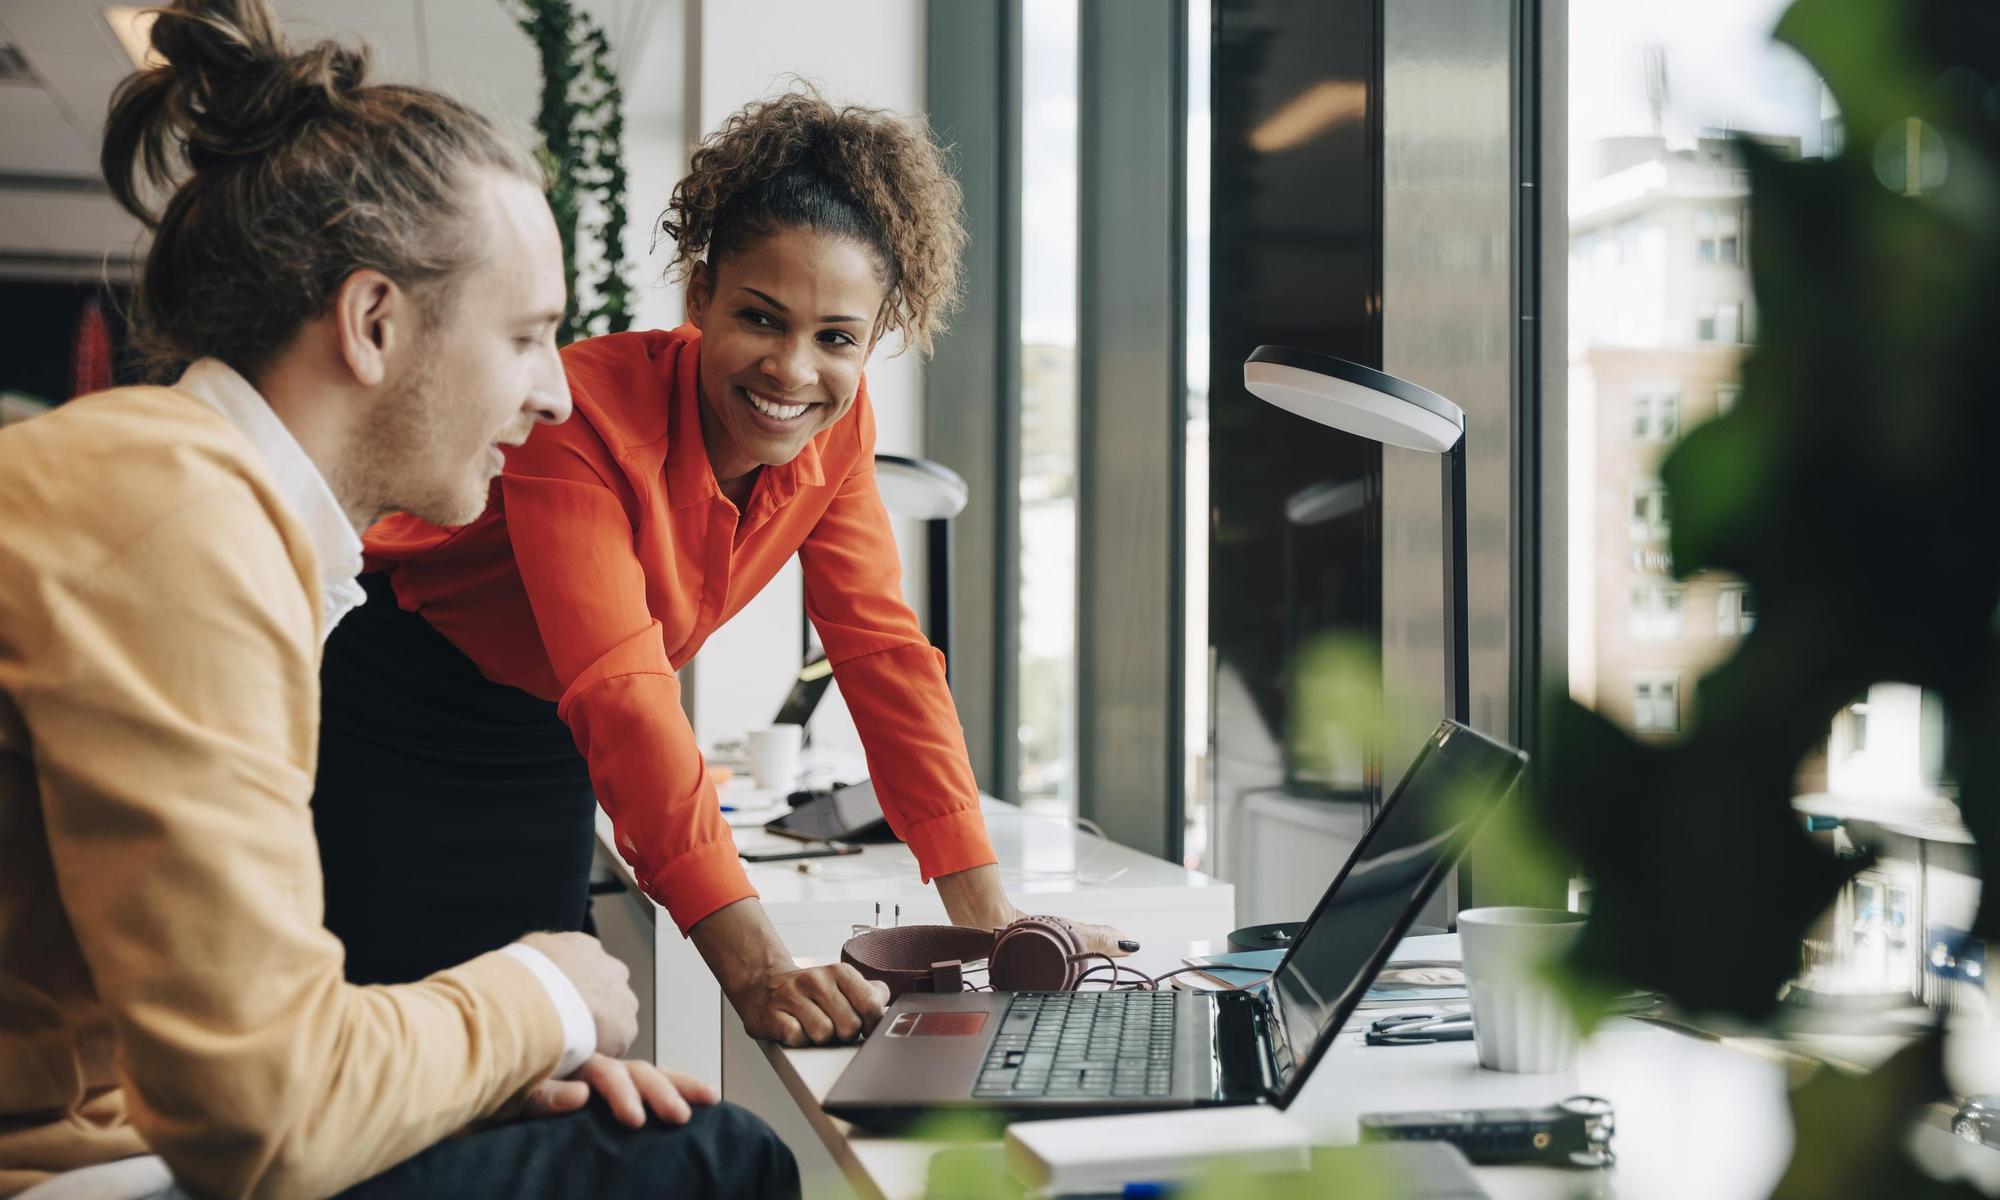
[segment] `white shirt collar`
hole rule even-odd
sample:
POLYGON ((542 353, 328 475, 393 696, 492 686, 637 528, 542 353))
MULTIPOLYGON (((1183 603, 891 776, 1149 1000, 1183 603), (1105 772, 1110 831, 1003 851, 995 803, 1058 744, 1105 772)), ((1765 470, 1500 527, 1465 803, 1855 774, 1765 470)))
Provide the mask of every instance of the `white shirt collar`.
POLYGON ((340 619, 367 598, 356 577, 362 570, 363 543, 319 470, 260 393, 234 369, 216 358, 203 358, 191 364, 174 387, 209 404, 254 445, 282 495, 306 529, 314 547, 321 569, 322 639, 329 635, 340 619))

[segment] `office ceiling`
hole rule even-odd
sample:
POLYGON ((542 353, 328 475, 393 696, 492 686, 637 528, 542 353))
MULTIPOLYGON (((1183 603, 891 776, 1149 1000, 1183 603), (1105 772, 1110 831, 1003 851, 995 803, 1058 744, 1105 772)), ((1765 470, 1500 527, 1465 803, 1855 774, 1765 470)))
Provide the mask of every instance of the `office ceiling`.
MULTIPOLYGON (((0 81, 0 276, 89 278, 132 257, 141 229, 104 192, 96 165, 102 122, 113 88, 132 68, 96 0, 7 0, 0 8, 0 41, 18 48, 33 78, 0 81)), ((377 76, 424 82, 526 126, 535 114, 540 84, 535 55, 501 0, 274 0, 288 35, 295 39, 335 36, 364 39, 374 47, 377 76)), ((640 138, 680 106, 680 25, 677 0, 580 0, 579 6, 597 18, 611 40, 627 99, 628 122, 640 138)))

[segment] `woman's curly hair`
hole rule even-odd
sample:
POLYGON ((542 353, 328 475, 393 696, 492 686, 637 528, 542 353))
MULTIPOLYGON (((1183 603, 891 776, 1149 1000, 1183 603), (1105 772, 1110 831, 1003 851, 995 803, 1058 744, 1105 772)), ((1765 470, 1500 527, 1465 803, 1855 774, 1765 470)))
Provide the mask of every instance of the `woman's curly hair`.
POLYGON ((888 286, 876 333, 895 330, 927 357, 959 301, 960 260, 967 237, 961 221, 961 190, 946 166, 943 152, 924 127, 877 108, 835 107, 808 89, 749 105, 730 117, 694 151, 689 172, 676 186, 659 228, 678 245, 668 271, 684 279, 697 261, 714 264, 778 229, 803 227, 853 238, 876 250, 888 286))

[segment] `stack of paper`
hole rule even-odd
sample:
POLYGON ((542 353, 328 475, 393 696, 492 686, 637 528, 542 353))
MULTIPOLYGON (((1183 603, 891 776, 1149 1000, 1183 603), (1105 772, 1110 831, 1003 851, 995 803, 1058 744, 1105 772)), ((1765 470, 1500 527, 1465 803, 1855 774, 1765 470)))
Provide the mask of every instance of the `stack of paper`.
MULTIPOLYGON (((1465 1000, 1467 996, 1462 965, 1454 959, 1392 959, 1383 969, 1361 1001, 1361 1007, 1401 1006, 1465 1000)), ((1182 960, 1186 965, 1201 969, 1176 977, 1176 982, 1184 987, 1203 990, 1225 990, 1251 988, 1262 985, 1284 956, 1284 950, 1262 950, 1203 956, 1190 956, 1182 960)))

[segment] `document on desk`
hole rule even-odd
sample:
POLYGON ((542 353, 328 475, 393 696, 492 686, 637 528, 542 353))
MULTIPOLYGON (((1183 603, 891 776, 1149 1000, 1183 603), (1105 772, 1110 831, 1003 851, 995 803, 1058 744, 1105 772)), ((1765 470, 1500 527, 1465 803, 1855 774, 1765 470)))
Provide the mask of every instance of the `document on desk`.
MULTIPOLYGON (((1461 963, 1457 959, 1398 957, 1387 963, 1359 1004, 1361 1008, 1416 1005, 1466 1000, 1468 996, 1461 963)), ((1245 989, 1260 985, 1278 965, 1286 952, 1281 950, 1259 950, 1183 958, 1184 964, 1201 969, 1191 975, 1189 986, 1212 990, 1245 989)))

